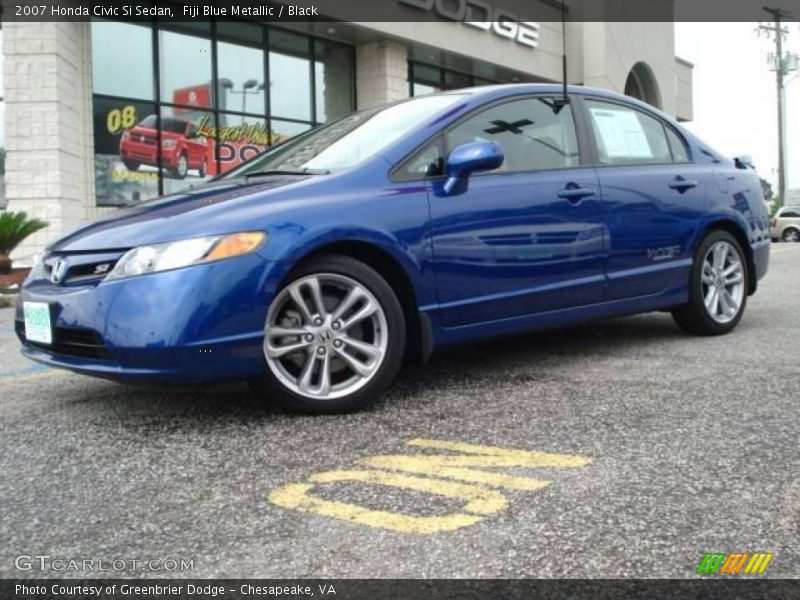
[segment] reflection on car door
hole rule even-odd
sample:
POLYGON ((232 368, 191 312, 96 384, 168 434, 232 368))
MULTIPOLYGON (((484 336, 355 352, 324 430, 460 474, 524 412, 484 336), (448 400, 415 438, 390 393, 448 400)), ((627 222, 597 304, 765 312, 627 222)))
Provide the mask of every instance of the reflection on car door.
POLYGON ((586 99, 588 121, 597 147, 598 175, 608 214, 607 300, 613 300, 662 293, 673 287, 685 286, 692 261, 690 245, 704 211, 708 181, 702 167, 691 163, 686 144, 674 130, 660 119, 633 108, 610 102, 586 99))
POLYGON ((430 193, 434 262, 441 321, 446 327, 496 320, 603 301, 604 211, 599 196, 595 169, 581 166, 571 106, 558 110, 551 97, 528 97, 497 104, 469 118, 445 133, 445 153, 460 144, 484 140, 495 141, 504 149, 505 163, 494 172, 472 175, 466 193, 448 196, 442 192, 442 179, 432 181, 430 193))

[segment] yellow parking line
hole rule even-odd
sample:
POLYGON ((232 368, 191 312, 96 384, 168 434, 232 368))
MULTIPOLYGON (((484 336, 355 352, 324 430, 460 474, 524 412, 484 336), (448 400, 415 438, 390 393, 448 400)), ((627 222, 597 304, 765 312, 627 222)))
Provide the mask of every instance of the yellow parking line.
POLYGON ((405 454, 371 456, 356 460, 356 464, 370 470, 341 470, 313 474, 304 482, 285 485, 269 493, 270 502, 283 508, 332 518, 400 533, 421 535, 453 530, 473 525, 505 509, 509 501, 503 490, 535 491, 547 487, 552 481, 487 470, 509 468, 575 468, 589 465, 593 459, 584 456, 566 455, 471 444, 454 441, 416 438, 407 441, 407 445, 428 450, 443 450, 451 454, 405 454), (377 510, 352 503, 326 499, 312 492, 321 485, 348 482, 403 489, 419 493, 456 499, 463 502, 461 508, 447 514, 430 516, 414 515, 392 510, 377 510))

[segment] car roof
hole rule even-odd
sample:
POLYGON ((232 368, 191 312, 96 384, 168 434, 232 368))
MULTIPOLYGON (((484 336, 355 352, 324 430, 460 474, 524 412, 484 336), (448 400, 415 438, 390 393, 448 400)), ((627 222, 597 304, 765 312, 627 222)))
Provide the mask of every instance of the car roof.
MULTIPOLYGON (((515 84, 500 84, 472 87, 440 92, 441 95, 469 95, 474 100, 483 101, 510 96, 526 94, 544 93, 562 95, 564 87, 561 83, 517 83, 515 84)), ((674 122, 673 118, 657 107, 621 93, 606 89, 579 85, 567 85, 567 91, 568 95, 576 95, 597 97, 620 102, 648 111, 658 114, 662 117, 674 122)))

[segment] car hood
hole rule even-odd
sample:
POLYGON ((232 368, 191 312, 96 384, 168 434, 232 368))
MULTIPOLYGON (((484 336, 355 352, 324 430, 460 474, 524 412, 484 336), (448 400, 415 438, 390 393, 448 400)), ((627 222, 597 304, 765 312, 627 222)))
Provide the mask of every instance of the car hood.
MULTIPOLYGON (((116 210, 62 238, 50 246, 49 252, 88 252, 102 250, 124 250, 137 246, 260 228, 262 219, 269 211, 271 205, 288 199, 286 192, 307 186, 312 176, 272 176, 248 180, 234 179, 208 183, 193 189, 116 210)), ((290 194, 296 203, 304 195, 290 194)))

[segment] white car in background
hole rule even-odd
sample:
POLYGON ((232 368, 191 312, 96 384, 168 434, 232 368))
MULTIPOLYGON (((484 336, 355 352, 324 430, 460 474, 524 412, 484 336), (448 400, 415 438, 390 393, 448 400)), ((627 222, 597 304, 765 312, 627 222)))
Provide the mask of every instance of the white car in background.
POLYGON ((796 242, 800 242, 800 206, 787 206, 780 209, 773 218, 770 225, 770 236, 773 241, 796 242))

